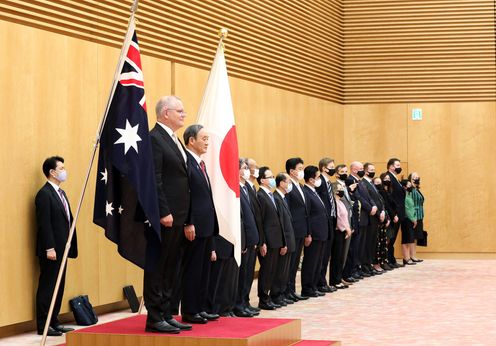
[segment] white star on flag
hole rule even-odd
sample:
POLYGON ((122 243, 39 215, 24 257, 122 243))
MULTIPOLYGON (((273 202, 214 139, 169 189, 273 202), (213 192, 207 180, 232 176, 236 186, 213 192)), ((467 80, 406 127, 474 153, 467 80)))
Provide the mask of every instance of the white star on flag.
POLYGON ((119 206, 118 211, 119 214, 122 214, 123 209, 122 206, 119 206))
POLYGON ((112 203, 106 202, 106 216, 111 215, 113 215, 112 212, 114 209, 112 206, 112 203))
POLYGON ((137 142, 143 140, 137 135, 139 124, 133 127, 131 126, 128 119, 126 119, 126 129, 115 128, 121 134, 121 138, 120 138, 113 144, 120 144, 120 143, 124 144, 124 153, 125 155, 132 146, 135 150, 138 154, 138 147, 137 142))
POLYGON ((105 168, 104 172, 100 172, 101 175, 102 173, 102 176, 101 181, 102 179, 105 183, 106 185, 107 183, 108 176, 107 171, 107 169, 105 168))

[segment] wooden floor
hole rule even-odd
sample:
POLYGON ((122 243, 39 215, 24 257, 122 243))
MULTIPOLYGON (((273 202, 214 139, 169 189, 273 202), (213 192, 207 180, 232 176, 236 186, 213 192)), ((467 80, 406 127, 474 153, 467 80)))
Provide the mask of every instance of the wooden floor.
MULTIPOLYGON (((496 345, 496 260, 448 260, 429 259, 415 266, 398 269, 378 277, 368 278, 347 289, 299 303, 274 311, 263 311, 260 317, 298 318, 302 320, 302 339, 340 340, 343 345, 443 345, 496 345)), ((0 339, 0 345, 38 345, 40 337, 31 332, 14 337, 0 339)), ((104 322, 133 315, 127 311, 100 316, 100 321, 104 322)), ((64 337, 59 338, 49 338, 49 346, 64 343, 64 337)), ((256 282, 252 291, 252 302, 257 303, 255 295, 256 282)))

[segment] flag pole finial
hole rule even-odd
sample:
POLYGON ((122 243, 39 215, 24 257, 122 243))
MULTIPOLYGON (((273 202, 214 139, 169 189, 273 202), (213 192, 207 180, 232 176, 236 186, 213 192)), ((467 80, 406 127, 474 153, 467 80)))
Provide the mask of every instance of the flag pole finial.
POLYGON ((218 33, 219 37, 221 40, 227 38, 228 34, 228 29, 226 28, 221 28, 218 33))

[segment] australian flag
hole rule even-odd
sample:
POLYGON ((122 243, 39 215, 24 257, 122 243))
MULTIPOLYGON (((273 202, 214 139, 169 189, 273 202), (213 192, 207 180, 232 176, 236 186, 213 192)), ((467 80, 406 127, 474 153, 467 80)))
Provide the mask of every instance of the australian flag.
POLYGON ((127 47, 122 48, 126 53, 124 63, 117 82, 100 138, 100 143, 93 222, 104 228, 106 237, 117 244, 120 255, 142 268, 149 267, 156 257, 160 240, 160 226, 157 195, 147 117, 144 86, 139 47, 134 27, 132 31, 132 39, 127 47))

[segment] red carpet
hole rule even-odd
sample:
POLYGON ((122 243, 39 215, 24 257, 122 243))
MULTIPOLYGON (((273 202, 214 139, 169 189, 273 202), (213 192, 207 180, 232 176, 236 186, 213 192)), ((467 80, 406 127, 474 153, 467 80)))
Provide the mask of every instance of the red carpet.
MULTIPOLYGON (((294 320, 291 319, 259 318, 221 318, 218 321, 210 322, 206 324, 194 324, 192 331, 183 331, 179 334, 167 334, 167 336, 174 337, 203 337, 226 338, 247 338, 294 320)), ((72 333, 92 333, 144 335, 155 334, 145 332, 146 315, 139 315, 78 330, 72 333)), ((181 321, 180 316, 176 320, 181 321)))
POLYGON ((331 341, 315 340, 302 340, 292 345, 293 346, 330 346, 336 343, 335 341, 331 341))

